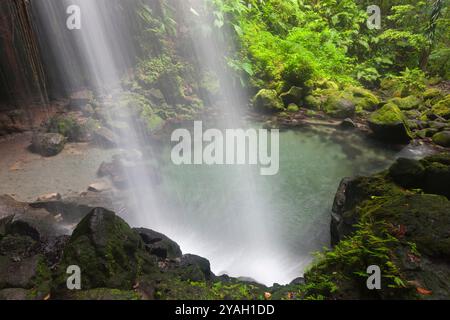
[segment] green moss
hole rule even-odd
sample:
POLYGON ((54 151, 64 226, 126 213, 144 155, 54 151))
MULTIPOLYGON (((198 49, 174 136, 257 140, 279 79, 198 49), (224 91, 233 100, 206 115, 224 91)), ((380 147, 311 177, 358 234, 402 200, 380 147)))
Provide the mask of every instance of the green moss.
POLYGON ((320 110, 321 106, 321 102, 319 98, 312 95, 309 95, 304 98, 304 103, 306 108, 314 110, 320 110))
POLYGON ((75 291, 71 293, 65 298, 75 300, 141 300, 141 296, 137 292, 130 290, 124 290, 105 288, 97 288, 89 290, 81 291, 75 291))
POLYGON ((278 96, 276 90, 261 89, 256 95, 253 100, 253 104, 255 109, 260 112, 279 112, 284 110, 283 104, 281 100, 278 96))
POLYGON ((370 121, 377 124, 392 124, 401 123, 405 121, 404 115, 398 107, 398 106, 392 103, 389 103, 385 105, 380 109, 372 113, 370 117, 370 121))
POLYGON ((235 280, 230 280, 225 282, 221 281, 206 282, 202 281, 186 281, 176 277, 166 277, 160 281, 156 287, 155 298, 161 300, 253 300, 264 299, 264 293, 268 289, 260 285, 245 283, 235 280))
POLYGON ((418 108, 421 105, 422 101, 417 97, 412 95, 404 98, 401 98, 397 97, 392 99, 387 102, 389 103, 393 103, 398 106, 401 110, 409 110, 418 108))
POLYGON ((288 105, 287 111, 290 112, 294 113, 299 111, 299 109, 298 105, 297 105, 293 103, 292 103, 288 105))
POLYGON ((352 94, 352 96, 353 100, 356 105, 358 111, 364 110, 365 111, 373 111, 380 103, 380 99, 374 94, 370 91, 366 89, 359 87, 352 86, 345 89, 352 94))
POLYGON ((333 248, 317 254, 315 262, 305 275, 307 285, 299 287, 299 295, 309 299, 371 299, 385 297, 401 298, 411 294, 411 290, 406 288, 406 280, 402 276, 397 264, 392 258, 397 248, 401 245, 400 241, 389 233, 387 226, 383 223, 375 223, 368 221, 358 223, 356 232, 350 237, 341 241, 333 248), (380 267, 382 276, 383 290, 368 290, 366 286, 367 274, 366 270, 369 265, 376 265, 380 267))
POLYGON ((423 94, 424 101, 425 100, 429 100, 433 99, 433 100, 437 98, 442 97, 442 93, 439 89, 435 88, 428 88, 423 94))
POLYGON ((77 119, 72 115, 58 115, 50 118, 47 128, 48 132, 53 133, 58 133, 66 137, 69 141, 78 142, 83 142, 88 140, 90 135, 98 124, 96 120, 92 119, 77 119))
POLYGON ((139 274, 156 270, 156 261, 147 255, 142 241, 138 234, 131 229, 125 222, 113 213, 103 209, 96 209, 81 221, 73 233, 64 250, 64 254, 60 265, 58 285, 63 288, 65 287, 66 269, 68 265, 79 265, 82 269, 82 289, 88 289, 103 287, 127 290, 131 288, 139 274))
POLYGON ((287 106, 292 103, 294 104, 298 104, 301 100, 303 96, 303 92, 304 92, 303 88, 293 86, 286 92, 281 94, 280 97, 283 102, 285 106, 287 106))
POLYGON ((431 112, 436 115, 437 115, 446 119, 450 119, 450 95, 448 95, 443 99, 441 100, 432 107, 431 112))
POLYGON ((441 146, 446 147, 450 147, 450 131, 444 131, 434 134, 432 138, 433 142, 441 146))
POLYGON ((322 108, 324 112, 328 115, 332 117, 339 118, 347 118, 352 117, 355 113, 356 109, 356 105, 352 95, 348 92, 342 92, 331 89, 328 89, 321 92, 325 97, 324 103, 322 104, 322 108))
POLYGON ((52 274, 50 269, 48 266, 44 256, 39 256, 35 275, 32 280, 32 288, 29 290, 27 295, 29 299, 38 299, 40 300, 47 296, 51 292, 52 282, 52 274))

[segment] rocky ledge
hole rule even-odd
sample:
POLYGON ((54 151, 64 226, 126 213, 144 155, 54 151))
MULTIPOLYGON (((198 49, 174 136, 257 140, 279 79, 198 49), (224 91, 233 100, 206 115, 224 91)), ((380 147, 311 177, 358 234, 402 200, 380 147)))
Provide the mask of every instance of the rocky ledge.
POLYGON ((305 290, 307 295, 331 299, 450 299, 450 153, 442 153, 419 160, 400 158, 386 171, 369 177, 346 178, 340 184, 333 206, 331 230, 333 248, 320 254, 316 262, 305 276, 308 286, 305 290), (368 276, 367 267, 373 265, 379 266, 381 270, 381 290, 368 290, 366 283, 368 276))
POLYGON ((163 299, 263 299, 265 291, 269 290, 260 284, 241 281, 225 276, 216 276, 211 272, 209 260, 195 255, 184 254, 176 243, 164 235, 152 230, 141 228, 133 229, 124 220, 108 209, 97 207, 92 207, 84 202, 94 197, 93 203, 99 204, 103 202, 94 193, 90 196, 84 195, 76 199, 63 199, 57 198, 30 204, 19 202, 8 196, 0 196, 0 299, 163 299), (81 273, 81 290, 68 290, 67 283, 69 266, 79 266, 81 273), (73 231, 70 224, 79 221, 73 231))

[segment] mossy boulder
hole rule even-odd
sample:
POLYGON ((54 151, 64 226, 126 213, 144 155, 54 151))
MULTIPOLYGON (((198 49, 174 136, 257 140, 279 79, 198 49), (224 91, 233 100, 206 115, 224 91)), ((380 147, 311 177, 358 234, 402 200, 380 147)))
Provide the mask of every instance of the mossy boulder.
POLYGON ((298 112, 300 108, 299 107, 297 104, 292 103, 288 105, 287 110, 288 112, 292 112, 293 113, 298 112))
POLYGON ((418 108, 421 105, 422 101, 421 99, 415 96, 411 95, 403 98, 397 97, 390 100, 388 102, 394 103, 396 105, 402 110, 410 110, 418 108))
POLYGON ((432 100, 442 98, 442 91, 436 88, 428 88, 423 94, 423 99, 426 100, 432 100))
POLYGON ((380 100, 375 94, 368 90, 360 87, 350 87, 346 89, 346 91, 352 94, 352 99, 355 103, 358 111, 364 110, 365 111, 374 111, 380 103, 380 100))
POLYGON ((420 160, 398 159, 388 171, 369 177, 361 177, 343 180, 338 190, 333 207, 332 223, 331 227, 334 249, 325 252, 305 275, 307 285, 299 290, 310 297, 320 296, 331 299, 359 299, 363 298, 378 299, 394 298, 399 299, 446 299, 450 294, 450 266, 449 262, 450 252, 449 228, 450 224, 450 205, 448 187, 445 187, 450 179, 450 154, 442 153, 420 160), (384 274, 383 283, 392 283, 388 286, 384 285, 380 291, 367 291, 364 277, 358 275, 365 274, 365 268, 372 263, 381 266, 391 266, 381 272, 384 274), (419 192, 416 188, 422 189, 424 193, 419 192))
POLYGON ((397 184, 403 187, 408 188, 415 188, 419 186, 423 180, 425 172, 425 167, 420 161, 412 159, 404 158, 399 158, 389 169, 389 174, 397 184))
POLYGON ((195 255, 191 254, 187 254, 182 257, 179 272, 179 274, 182 280, 201 281, 210 280, 215 276, 211 271, 210 266, 210 262, 206 259, 202 257, 195 255))
POLYGON ((135 230, 140 236, 145 244, 146 249, 149 253, 158 257, 162 259, 171 258, 169 259, 182 258, 182 252, 178 244, 166 236, 162 234, 152 230, 143 228, 137 228, 133 230, 135 230))
POLYGON ((275 90, 261 89, 255 96, 253 100, 253 106, 258 112, 269 113, 284 111, 284 106, 282 100, 278 96, 277 92, 275 90))
POLYGON ((369 214, 373 219, 386 221, 394 226, 403 225, 402 235, 409 241, 413 242, 417 245, 420 252, 429 256, 437 258, 450 258, 450 238, 448 237, 450 226, 450 201, 445 197, 432 194, 402 194, 404 195, 391 196, 375 199, 363 207, 364 214, 369 214))
POLYGON ((287 106, 292 103, 295 104, 299 104, 302 99, 304 93, 304 89, 299 87, 295 86, 291 87, 289 91, 286 92, 281 94, 280 97, 283 102, 285 106, 287 106))
POLYGON ((435 104, 431 109, 431 113, 438 116, 446 119, 450 119, 450 95, 447 95, 446 97, 435 104))
POLYGON ((445 147, 450 147, 450 131, 441 131, 443 132, 439 132, 433 135, 432 139, 435 144, 445 147))
POLYGON ((449 186, 450 176, 450 153, 443 153, 436 155, 427 157, 420 162, 425 166, 425 172, 423 182, 421 188, 426 192, 445 196, 450 199, 450 190, 449 186))
POLYGON ((50 270, 46 263, 45 259, 43 255, 38 254, 30 257, 24 258, 22 260, 0 255, 0 289, 9 288, 20 288, 29 290, 27 294, 30 298, 37 299, 43 299, 50 291, 51 275, 50 270))
POLYGON ((46 157, 54 156, 60 153, 64 149, 66 142, 66 138, 62 135, 58 133, 34 133, 32 139, 31 145, 30 147, 32 151, 46 157))
POLYGON ((352 98, 345 94, 337 92, 331 91, 326 92, 327 97, 322 106, 323 111, 328 115, 332 117, 342 119, 349 118, 353 117, 356 111, 356 105, 352 98))
POLYGON ((388 103, 378 110, 372 113, 368 121, 369 125, 371 129, 374 133, 376 137, 380 139, 388 142, 397 143, 406 143, 413 138, 410 130, 406 122, 405 117, 402 112, 397 105, 392 103, 388 103))
POLYGON ((64 289, 66 280, 66 268, 71 265, 80 266, 82 275, 81 284, 83 290, 97 288, 109 288, 130 290, 141 273, 152 270, 156 264, 156 259, 152 259, 150 255, 146 252, 144 243, 138 233, 132 230, 127 223, 110 211, 100 208, 95 208, 78 224, 66 246, 59 269, 58 285, 60 289, 64 289))
POLYGON ((97 125, 96 121, 89 118, 79 117, 73 114, 66 115, 58 115, 51 118, 48 123, 47 127, 47 131, 51 133, 58 133, 66 137, 68 141, 73 142, 85 142, 90 141, 92 132, 93 132, 97 125))
POLYGON ((307 95, 304 99, 304 104, 306 108, 313 110, 320 110, 321 104, 321 99, 313 95, 307 95))

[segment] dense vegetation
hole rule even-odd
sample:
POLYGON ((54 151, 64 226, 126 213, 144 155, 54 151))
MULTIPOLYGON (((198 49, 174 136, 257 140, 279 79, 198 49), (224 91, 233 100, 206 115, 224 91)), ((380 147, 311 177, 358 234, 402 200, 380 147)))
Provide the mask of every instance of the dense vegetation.
POLYGON ((357 81, 370 86, 379 85, 382 79, 411 72, 420 79, 421 72, 426 72, 427 76, 448 79, 449 65, 449 13, 445 1, 357 1, 349 0, 301 1, 289 0, 247 1, 235 0, 231 1, 213 0, 217 8, 215 25, 221 28, 227 28, 234 31, 240 45, 239 53, 234 56, 231 65, 243 71, 243 76, 248 76, 250 85, 258 87, 266 87, 268 81, 274 89, 304 84, 309 80, 327 79, 343 83, 353 83, 357 81), (381 29, 368 29, 367 20, 370 15, 366 13, 368 5, 379 5, 381 10, 381 29))

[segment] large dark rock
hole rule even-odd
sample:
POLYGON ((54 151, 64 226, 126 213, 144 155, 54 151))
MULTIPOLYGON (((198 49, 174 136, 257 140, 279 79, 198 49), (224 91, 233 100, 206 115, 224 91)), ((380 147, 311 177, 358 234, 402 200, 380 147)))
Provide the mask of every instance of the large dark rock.
POLYGON ((60 268, 59 286, 65 288, 65 271, 68 265, 77 265, 81 267, 82 273, 82 289, 102 288, 131 289, 140 273, 155 267, 156 261, 146 252, 144 243, 138 234, 130 228, 128 224, 112 212, 102 208, 96 208, 90 213, 78 224, 65 248, 60 268))
POLYGON ((355 226, 359 221, 360 217, 356 209, 359 204, 374 197, 382 197, 388 195, 394 195, 402 193, 402 189, 392 182, 386 179, 385 173, 368 177, 344 178, 341 182, 336 193, 332 209, 331 218, 331 241, 332 245, 336 245, 341 240, 353 233, 356 229, 355 226))
POLYGON ((50 287, 51 275, 43 257, 40 255, 36 255, 19 261, 15 261, 6 256, 0 256, 0 289, 11 288, 34 289, 34 298, 42 298, 50 292, 50 287))
POLYGON ((394 143, 406 143, 413 139, 405 117, 401 111, 396 105, 392 103, 388 103, 378 110, 372 113, 368 121, 369 126, 374 133, 377 138, 384 141, 394 143))
POLYGON ((186 280, 199 281, 210 280, 215 275, 211 271, 210 266, 210 262, 206 259, 202 257, 195 255, 187 254, 182 256, 180 267, 182 270, 181 275, 181 279, 186 280))
MULTIPOLYGON (((444 195, 448 197, 450 158, 450 154, 443 153, 427 157, 419 161, 399 158, 388 171, 369 177, 360 177, 342 180, 334 201, 331 226, 332 244, 341 246, 337 252, 312 268, 306 275, 308 285, 312 288, 325 275, 337 274, 346 276, 335 278, 339 288, 335 293, 325 293, 334 299, 343 298, 351 298, 358 299, 366 297, 381 299, 387 298, 420 299, 444 299, 450 295, 450 259, 450 202, 444 195), (363 230, 392 243, 390 249, 387 245, 383 250, 389 250, 387 257, 395 267, 406 286, 397 288, 393 291, 388 288, 383 288, 375 294, 358 285, 359 280, 352 275, 354 269, 347 267, 354 261, 360 261, 364 255, 360 250, 351 254, 351 243, 361 241, 361 234, 354 233, 361 228, 367 228, 368 222, 371 231, 363 230), (418 193, 416 189, 422 189, 425 193, 418 193), (344 248, 349 251, 343 253, 344 248)), ((371 259, 376 259, 377 255, 370 253, 371 259)))
POLYGON ((166 236, 162 234, 152 230, 143 228, 135 228, 134 230, 140 235, 145 244, 145 246, 149 253, 163 259, 169 258, 170 259, 179 258, 182 256, 182 252, 178 244, 166 236))
POLYGON ((399 158, 389 169, 389 174, 397 184, 403 187, 408 188, 415 188, 419 186, 422 182, 424 177, 425 169, 421 162, 413 159, 399 158))
POLYGON ((58 133, 35 133, 32 138, 31 149, 32 151, 42 155, 46 157, 54 156, 60 153, 64 148, 66 142, 66 138, 62 135, 58 133))
POLYGON ((421 161, 425 168, 424 179, 422 184, 422 188, 427 192, 445 196, 450 199, 450 153, 442 153, 434 156, 427 157, 421 161))

